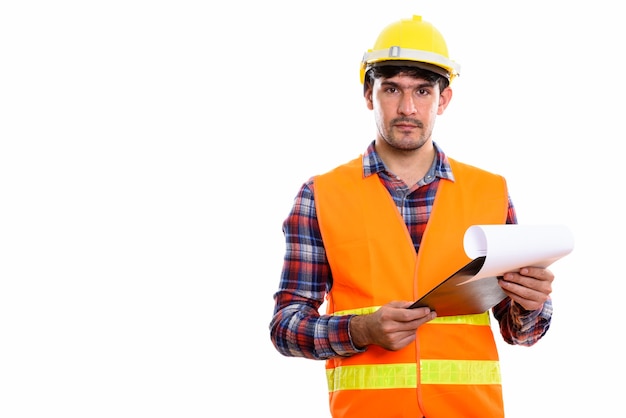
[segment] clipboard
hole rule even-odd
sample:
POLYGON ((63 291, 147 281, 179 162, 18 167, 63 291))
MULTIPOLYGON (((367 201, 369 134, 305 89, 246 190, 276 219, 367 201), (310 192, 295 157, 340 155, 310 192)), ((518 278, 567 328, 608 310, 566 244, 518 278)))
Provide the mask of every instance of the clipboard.
POLYGON ((513 271, 525 266, 547 267, 571 252, 574 247, 574 238, 569 228, 564 225, 539 225, 500 224, 496 225, 472 225, 466 231, 464 237, 465 252, 472 260, 417 300, 408 308, 427 307, 436 312, 439 317, 482 313, 490 309, 504 299, 506 295, 500 287, 498 281, 506 272, 513 271))
POLYGON ((484 255, 471 261, 412 304, 409 308, 428 307, 436 312, 438 317, 484 313, 504 299, 506 295, 499 286, 497 276, 484 277, 477 280, 469 280, 475 277, 482 268, 486 259, 484 255))

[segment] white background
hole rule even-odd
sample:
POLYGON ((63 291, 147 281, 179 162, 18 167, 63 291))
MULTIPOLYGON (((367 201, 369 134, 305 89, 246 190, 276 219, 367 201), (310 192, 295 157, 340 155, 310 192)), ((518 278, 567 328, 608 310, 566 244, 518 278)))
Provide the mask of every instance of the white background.
POLYGON ((387 23, 419 13, 443 32, 452 58, 461 64, 461 76, 454 84, 454 100, 437 125, 434 138, 450 156, 506 175, 521 223, 566 223, 577 239, 574 252, 553 265, 555 314, 549 334, 533 348, 500 346, 507 417, 618 416, 624 405, 619 382, 626 371, 621 356, 623 252, 623 176, 620 150, 624 141, 623 20, 616 3, 607 0, 571 2, 429 1, 225 1, 4 1, 0 7, 0 407, 1 417, 204 417, 219 416, 328 417, 323 362, 281 357, 270 343, 268 328, 283 257, 281 224, 302 181, 362 153, 373 136, 372 116, 364 106, 358 75, 359 59, 387 23))

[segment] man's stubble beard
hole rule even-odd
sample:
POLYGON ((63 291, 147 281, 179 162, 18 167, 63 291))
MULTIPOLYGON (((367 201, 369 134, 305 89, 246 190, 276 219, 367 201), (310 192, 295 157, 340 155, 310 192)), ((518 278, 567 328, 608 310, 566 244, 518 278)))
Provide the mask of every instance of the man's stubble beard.
POLYGON ((428 132, 424 131, 424 125, 420 120, 408 117, 400 117, 391 120, 389 123, 388 135, 384 138, 388 145, 397 150, 402 151, 414 151, 419 149, 427 143, 430 138, 432 133, 432 128, 428 132), (418 140, 403 144, 403 141, 399 140, 394 133, 394 127, 398 124, 404 123, 402 122, 414 125, 421 131, 418 140))
POLYGON ((425 145, 429 140, 431 136, 432 131, 427 132, 421 131, 419 137, 415 140, 407 142, 397 138, 393 131, 394 130, 390 130, 388 135, 384 139, 387 144, 391 147, 399 151, 414 151, 419 149, 425 145))

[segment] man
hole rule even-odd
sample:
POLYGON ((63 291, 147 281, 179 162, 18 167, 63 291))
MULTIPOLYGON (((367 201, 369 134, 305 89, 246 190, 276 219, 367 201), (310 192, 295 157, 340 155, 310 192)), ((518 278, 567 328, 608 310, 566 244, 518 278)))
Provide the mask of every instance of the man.
MULTIPOLYGON (((436 117, 444 112, 452 98, 451 82, 459 74, 459 66, 448 58, 447 45, 437 29, 417 16, 387 25, 380 34, 373 49, 364 54, 361 71, 366 107, 373 112, 377 128, 376 136, 363 155, 327 173, 313 177, 301 187, 283 227, 286 240, 286 255, 270 328, 272 342, 282 355, 325 360, 332 417, 422 417, 435 418, 504 417, 498 354, 488 311, 480 314, 440 317, 428 308, 407 309, 412 303, 469 261, 462 246, 464 232, 470 225, 516 223, 516 214, 503 177, 448 158, 432 138, 436 117), (317 311, 326 299, 326 314, 317 311)), ((500 285, 507 297, 491 309, 506 343, 530 346, 536 343, 549 329, 552 311, 550 295, 554 275, 547 269, 528 267, 504 275, 500 285)))

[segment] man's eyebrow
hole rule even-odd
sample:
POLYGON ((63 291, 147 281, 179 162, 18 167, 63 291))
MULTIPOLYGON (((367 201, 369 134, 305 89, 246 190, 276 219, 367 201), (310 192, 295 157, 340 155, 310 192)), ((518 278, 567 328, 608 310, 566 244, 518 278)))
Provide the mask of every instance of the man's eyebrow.
MULTIPOLYGON (((424 81, 414 86, 411 87, 416 88, 425 88, 430 87, 430 88, 434 87, 436 83, 427 81, 424 81)), ((381 85, 396 87, 402 86, 398 83, 394 81, 388 80, 383 80, 382 82, 381 80, 381 85)))

